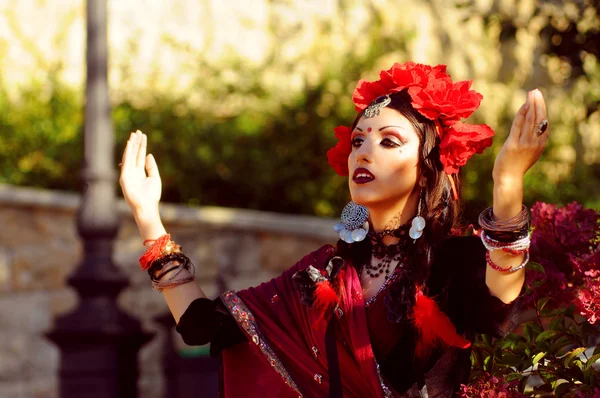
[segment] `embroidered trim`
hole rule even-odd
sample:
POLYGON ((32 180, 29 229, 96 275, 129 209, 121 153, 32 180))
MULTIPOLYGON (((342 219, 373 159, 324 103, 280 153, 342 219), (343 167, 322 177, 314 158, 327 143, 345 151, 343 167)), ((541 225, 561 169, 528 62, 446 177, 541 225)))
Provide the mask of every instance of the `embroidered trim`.
POLYGON ((264 338, 260 332, 254 316, 244 303, 234 291, 228 291, 221 294, 223 302, 236 321, 244 330, 249 336, 254 344, 258 346, 271 365, 280 375, 288 386, 294 390, 299 394, 299 398, 303 398, 299 389, 273 350, 264 338))
POLYGON ((375 362, 376 364, 376 369, 380 384, 383 391, 383 396, 386 398, 392 398, 393 396, 392 392, 391 391, 387 386, 384 381, 381 375, 379 363, 375 362))
MULTIPOLYGON (((376 294, 371 297, 365 301, 365 308, 369 308, 379 297, 391 284, 393 282, 398 278, 399 274, 399 270, 403 268, 404 264, 403 263, 399 263, 394 270, 394 272, 386 278, 384 282, 376 293, 376 294)), ((362 266, 360 272, 362 275, 362 266)))

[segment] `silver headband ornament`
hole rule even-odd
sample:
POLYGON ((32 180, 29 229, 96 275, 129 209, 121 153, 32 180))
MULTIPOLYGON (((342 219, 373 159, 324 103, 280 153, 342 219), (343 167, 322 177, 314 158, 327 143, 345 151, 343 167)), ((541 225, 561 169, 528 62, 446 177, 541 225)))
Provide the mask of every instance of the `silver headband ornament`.
POLYGON ((389 95, 383 95, 376 98, 365 110, 363 114, 364 118, 371 118, 379 115, 382 109, 391 103, 391 99, 389 95))

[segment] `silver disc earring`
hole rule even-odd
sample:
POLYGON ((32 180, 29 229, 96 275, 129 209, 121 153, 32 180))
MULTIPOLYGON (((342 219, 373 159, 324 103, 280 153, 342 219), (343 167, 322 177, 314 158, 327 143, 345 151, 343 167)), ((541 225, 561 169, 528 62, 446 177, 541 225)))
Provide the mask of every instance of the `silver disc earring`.
POLYGON ((425 219, 421 216, 423 196, 421 195, 420 200, 419 198, 418 212, 417 216, 412 220, 411 227, 409 230, 409 235, 413 240, 419 239, 422 235, 426 225, 425 219))
POLYGON ((341 223, 339 223, 334 226, 334 230, 339 233, 340 239, 347 243, 352 243, 364 240, 369 230, 369 225, 368 220, 369 212, 367 208, 352 201, 351 200, 344 208, 341 215, 341 223))

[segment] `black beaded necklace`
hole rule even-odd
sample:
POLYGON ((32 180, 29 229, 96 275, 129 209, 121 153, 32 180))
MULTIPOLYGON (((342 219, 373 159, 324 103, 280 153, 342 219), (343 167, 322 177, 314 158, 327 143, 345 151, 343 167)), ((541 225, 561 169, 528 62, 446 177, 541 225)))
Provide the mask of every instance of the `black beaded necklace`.
POLYGON ((378 233, 370 232, 367 237, 371 247, 371 254, 377 259, 382 260, 377 264, 371 264, 371 255, 366 262, 360 266, 359 276, 365 267, 368 275, 375 279, 385 272, 387 278, 390 274, 390 267, 393 260, 401 264, 406 257, 407 247, 412 240, 409 236, 408 232, 410 228, 410 223, 391 230, 384 230, 378 233), (393 236, 400 239, 398 243, 390 245, 385 245, 383 241, 385 236, 393 236))

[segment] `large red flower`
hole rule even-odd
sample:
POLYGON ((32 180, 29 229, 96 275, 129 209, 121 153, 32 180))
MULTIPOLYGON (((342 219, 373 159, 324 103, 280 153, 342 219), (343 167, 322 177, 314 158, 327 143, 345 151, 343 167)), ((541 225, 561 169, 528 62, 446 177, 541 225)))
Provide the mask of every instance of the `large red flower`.
POLYGON ((427 87, 429 80, 436 81, 438 80, 452 83, 450 76, 446 72, 446 66, 442 65, 432 66, 414 63, 409 61, 403 64, 396 63, 389 69, 380 72, 380 79, 372 82, 364 80, 360 80, 357 85, 353 94, 353 100, 355 105, 355 109, 359 112, 363 110, 376 98, 382 95, 398 92, 410 87, 420 88, 427 87))
POLYGON ((351 140, 351 129, 346 126, 339 126, 334 129, 335 137, 339 140, 335 147, 331 148, 327 153, 329 163, 340 176, 348 176, 349 172, 348 165, 348 157, 352 151, 351 140))
POLYGON ((458 122, 463 118, 468 118, 479 106, 483 96, 475 91, 470 89, 472 81, 463 81, 455 83, 440 79, 436 79, 431 81, 425 89, 414 87, 409 88, 409 94, 411 95, 413 107, 419 111, 424 116, 432 120, 438 119, 440 123, 446 126, 450 126, 458 122))
MULTIPOLYGON (((359 113, 369 106, 377 97, 406 90, 410 96, 412 106, 425 117, 435 122, 441 138, 440 151, 440 159, 447 174, 456 173, 474 153, 480 153, 492 143, 493 131, 488 125, 473 125, 460 123, 461 119, 469 117, 479 106, 483 96, 471 88, 472 81, 463 81, 454 83, 446 71, 446 65, 429 66, 412 62, 396 63, 389 69, 381 71, 378 80, 373 81, 359 80, 353 94, 353 101, 356 109, 359 113)), ((349 129, 340 134, 347 135, 347 141, 340 140, 337 145, 328 152, 329 162, 340 175, 348 175, 346 160, 342 157, 351 152, 350 133, 349 129)))
POLYGON ((440 144, 440 159, 444 167, 444 171, 449 174, 458 173, 460 167, 464 166, 470 157, 477 153, 482 153, 484 149, 492 145, 494 133, 492 129, 486 125, 476 125, 461 123, 456 123, 445 132, 440 144))

